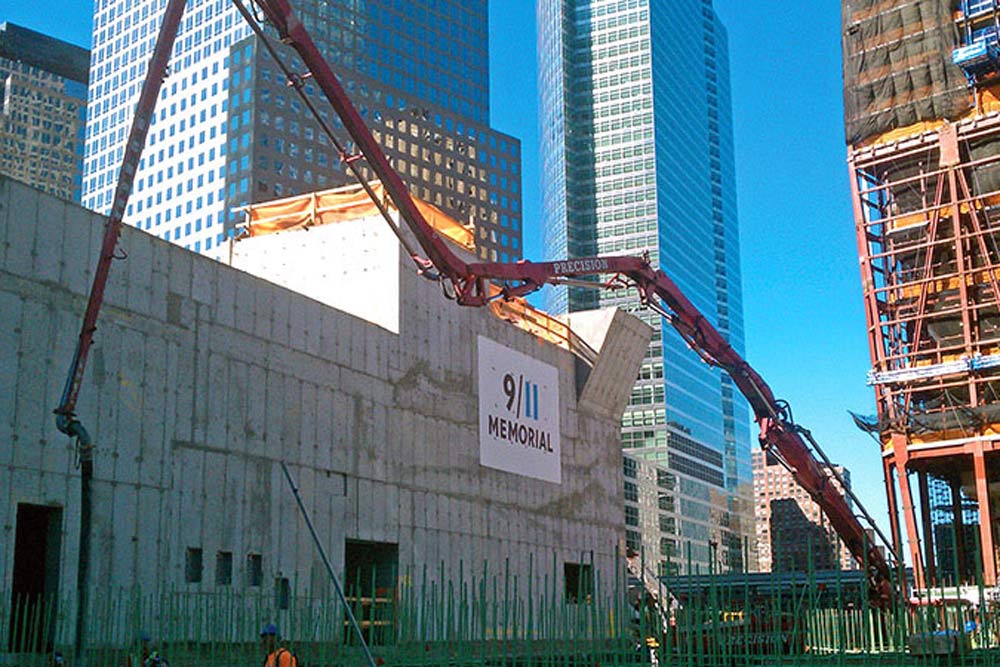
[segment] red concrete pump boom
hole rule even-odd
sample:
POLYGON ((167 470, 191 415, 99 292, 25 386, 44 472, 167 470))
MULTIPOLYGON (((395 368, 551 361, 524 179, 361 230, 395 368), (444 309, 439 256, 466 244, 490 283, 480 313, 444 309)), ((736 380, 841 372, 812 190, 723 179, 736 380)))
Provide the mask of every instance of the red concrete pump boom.
MULTIPOLYGON (((653 268, 645 257, 595 257, 552 262, 467 263, 454 254, 422 216, 403 183, 312 40, 304 25, 297 19, 288 0, 254 0, 257 6, 282 40, 296 50, 372 170, 378 176, 411 232, 415 235, 427 259, 413 257, 423 266, 433 265, 435 277, 453 289, 453 297, 463 306, 484 306, 493 299, 527 295, 546 284, 576 284, 607 289, 636 288, 643 304, 661 314, 704 360, 729 374, 752 408, 760 430, 760 444, 787 465, 798 482, 823 509, 838 534, 867 574, 874 604, 885 607, 892 596, 892 568, 810 450, 808 432, 793 423, 787 404, 776 399, 766 382, 727 342, 724 337, 693 305, 663 271, 653 268), (505 284, 499 296, 490 292, 492 280, 505 284), (584 282, 579 277, 612 276, 603 282, 584 282)), ((167 69, 167 55, 177 31, 184 0, 170 0, 136 114, 124 159, 114 205, 81 336, 81 344, 74 358, 63 399, 56 411, 60 429, 89 442, 89 438, 74 414, 77 395, 120 225, 158 89, 167 69)), ((302 96, 311 111, 315 109, 302 90, 303 75, 291 73, 282 64, 291 85, 302 96)), ((238 0, 233 0, 259 37, 266 38, 256 19, 238 0)), ((325 124, 320 122, 337 146, 341 144, 325 124)), ((351 165, 356 156, 341 155, 351 165)))
POLYGON ((760 431, 759 439, 763 448, 773 452, 787 464, 796 480, 822 508, 836 531, 867 574, 875 605, 884 606, 892 596, 892 569, 884 554, 868 535, 847 501, 818 462, 803 438, 803 431, 792 422, 787 405, 776 399, 764 379, 742 358, 661 269, 654 269, 644 257, 594 257, 551 262, 467 263, 452 254, 415 207, 406 188, 302 24, 295 16, 288 0, 256 0, 284 43, 294 47, 362 154, 385 187, 408 226, 442 278, 452 284, 457 302, 466 306, 483 306, 493 298, 507 298, 528 294, 547 284, 576 284, 613 289, 634 286, 644 304, 661 313, 703 359, 728 373, 753 409, 760 431), (604 283, 573 281, 577 277, 603 275, 614 276, 604 283), (506 286, 500 296, 490 295, 488 282, 501 280, 506 286))

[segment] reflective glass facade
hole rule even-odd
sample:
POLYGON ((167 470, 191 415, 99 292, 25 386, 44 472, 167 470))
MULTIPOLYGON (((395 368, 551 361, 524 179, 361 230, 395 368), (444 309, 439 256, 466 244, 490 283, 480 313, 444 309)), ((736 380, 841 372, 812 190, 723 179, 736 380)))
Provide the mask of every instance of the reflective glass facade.
MULTIPOLYGON (((517 140, 488 127, 488 53, 486 1, 430 0, 403 3, 392 0, 300 0, 293 6, 414 194, 435 203, 458 220, 474 226, 481 258, 513 261, 521 256, 520 144, 517 140)), ((187 8, 137 178, 125 221, 197 252, 220 256, 220 245, 239 218, 233 209, 245 204, 353 183, 332 146, 230 3, 224 0, 191 0, 187 8)), ((132 118, 127 112, 137 98, 165 2, 161 0, 97 0, 95 12, 93 112, 88 122, 83 204, 103 212, 110 204, 123 141, 132 118)), ((328 105, 308 79, 304 89, 346 144, 347 136, 328 105)), ((281 49, 293 72, 303 69, 290 49, 281 49)))
POLYGON ((86 119, 88 55, 88 50, 4 21, 0 26, 0 172, 61 198, 79 203, 81 199, 84 130, 86 119))
MULTIPOLYGON (((549 258, 649 253, 651 261, 664 269, 705 316, 742 352, 743 334, 740 269, 726 32, 708 0, 540 0, 538 7, 544 216, 546 253, 549 258)), ((748 407, 726 376, 704 364, 669 326, 647 310, 636 314, 654 326, 655 333, 623 419, 623 443, 632 457, 651 461, 671 472, 671 489, 663 489, 662 519, 650 523, 671 528, 651 542, 675 538, 681 563, 661 559, 664 570, 684 565, 707 565, 710 558, 733 570, 754 564, 748 407)), ((556 312, 614 306, 637 311, 636 295, 575 288, 552 291, 548 307, 556 312)))

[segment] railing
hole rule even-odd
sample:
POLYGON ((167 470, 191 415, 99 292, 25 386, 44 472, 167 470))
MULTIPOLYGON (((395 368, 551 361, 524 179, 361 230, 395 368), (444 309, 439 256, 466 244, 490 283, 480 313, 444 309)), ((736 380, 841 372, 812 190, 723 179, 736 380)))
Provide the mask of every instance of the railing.
MULTIPOLYGON (((595 575, 571 595, 562 576, 512 576, 508 564, 483 563, 474 570, 445 571, 444 565, 401 574, 387 572, 362 587, 347 584, 344 589, 376 658, 388 665, 508 666, 648 665, 653 655, 660 664, 697 667, 721 665, 909 665, 915 639, 949 633, 962 639, 950 665, 1000 665, 998 610, 964 603, 912 607, 899 600, 896 608, 882 612, 868 607, 861 577, 824 573, 758 575, 743 573, 693 575, 660 581, 657 598, 671 601, 666 624, 658 610, 643 606, 644 595, 629 595, 625 564, 610 583, 595 575), (375 581, 395 581, 395 585, 374 587, 375 581)), ((277 622, 285 643, 305 665, 361 665, 361 649, 352 633, 345 632, 344 613, 328 585, 309 590, 295 581, 288 596, 275 596, 272 591, 219 589, 197 592, 182 590, 94 590, 87 619, 84 647, 87 666, 137 665, 143 634, 174 667, 208 664, 236 667, 261 663, 263 655, 258 633, 264 623, 277 622)), ((73 638, 73 600, 30 598, 4 593, 0 607, 0 665, 50 666, 54 650, 68 655, 73 638)))

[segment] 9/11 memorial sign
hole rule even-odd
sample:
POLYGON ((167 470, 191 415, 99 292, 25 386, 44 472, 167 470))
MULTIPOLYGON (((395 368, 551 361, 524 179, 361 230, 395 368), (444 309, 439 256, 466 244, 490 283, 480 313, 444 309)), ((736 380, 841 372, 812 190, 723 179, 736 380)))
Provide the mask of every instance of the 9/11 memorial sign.
POLYGON ((478 340, 478 367, 480 463, 484 466, 555 483, 561 483, 561 459, 559 421, 559 393, 558 372, 556 368, 479 335, 478 340))

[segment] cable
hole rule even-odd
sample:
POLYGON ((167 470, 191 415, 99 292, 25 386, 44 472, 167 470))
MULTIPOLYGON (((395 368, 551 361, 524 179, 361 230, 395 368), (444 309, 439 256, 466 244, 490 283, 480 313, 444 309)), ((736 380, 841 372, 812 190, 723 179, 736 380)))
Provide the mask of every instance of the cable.
POLYGON ((436 272, 432 274, 427 271, 426 263, 422 260, 416 250, 403 235, 402 231, 393 220, 387 207, 374 190, 355 164, 361 156, 351 156, 329 125, 321 116, 311 100, 303 90, 303 77, 289 69, 275 48, 269 41, 255 15, 248 10, 241 0, 231 0, 285 76, 289 86, 294 89, 314 119, 336 148, 342 161, 365 191, 409 256, 418 267, 418 273, 430 279, 435 275, 439 281, 440 277, 436 272))

